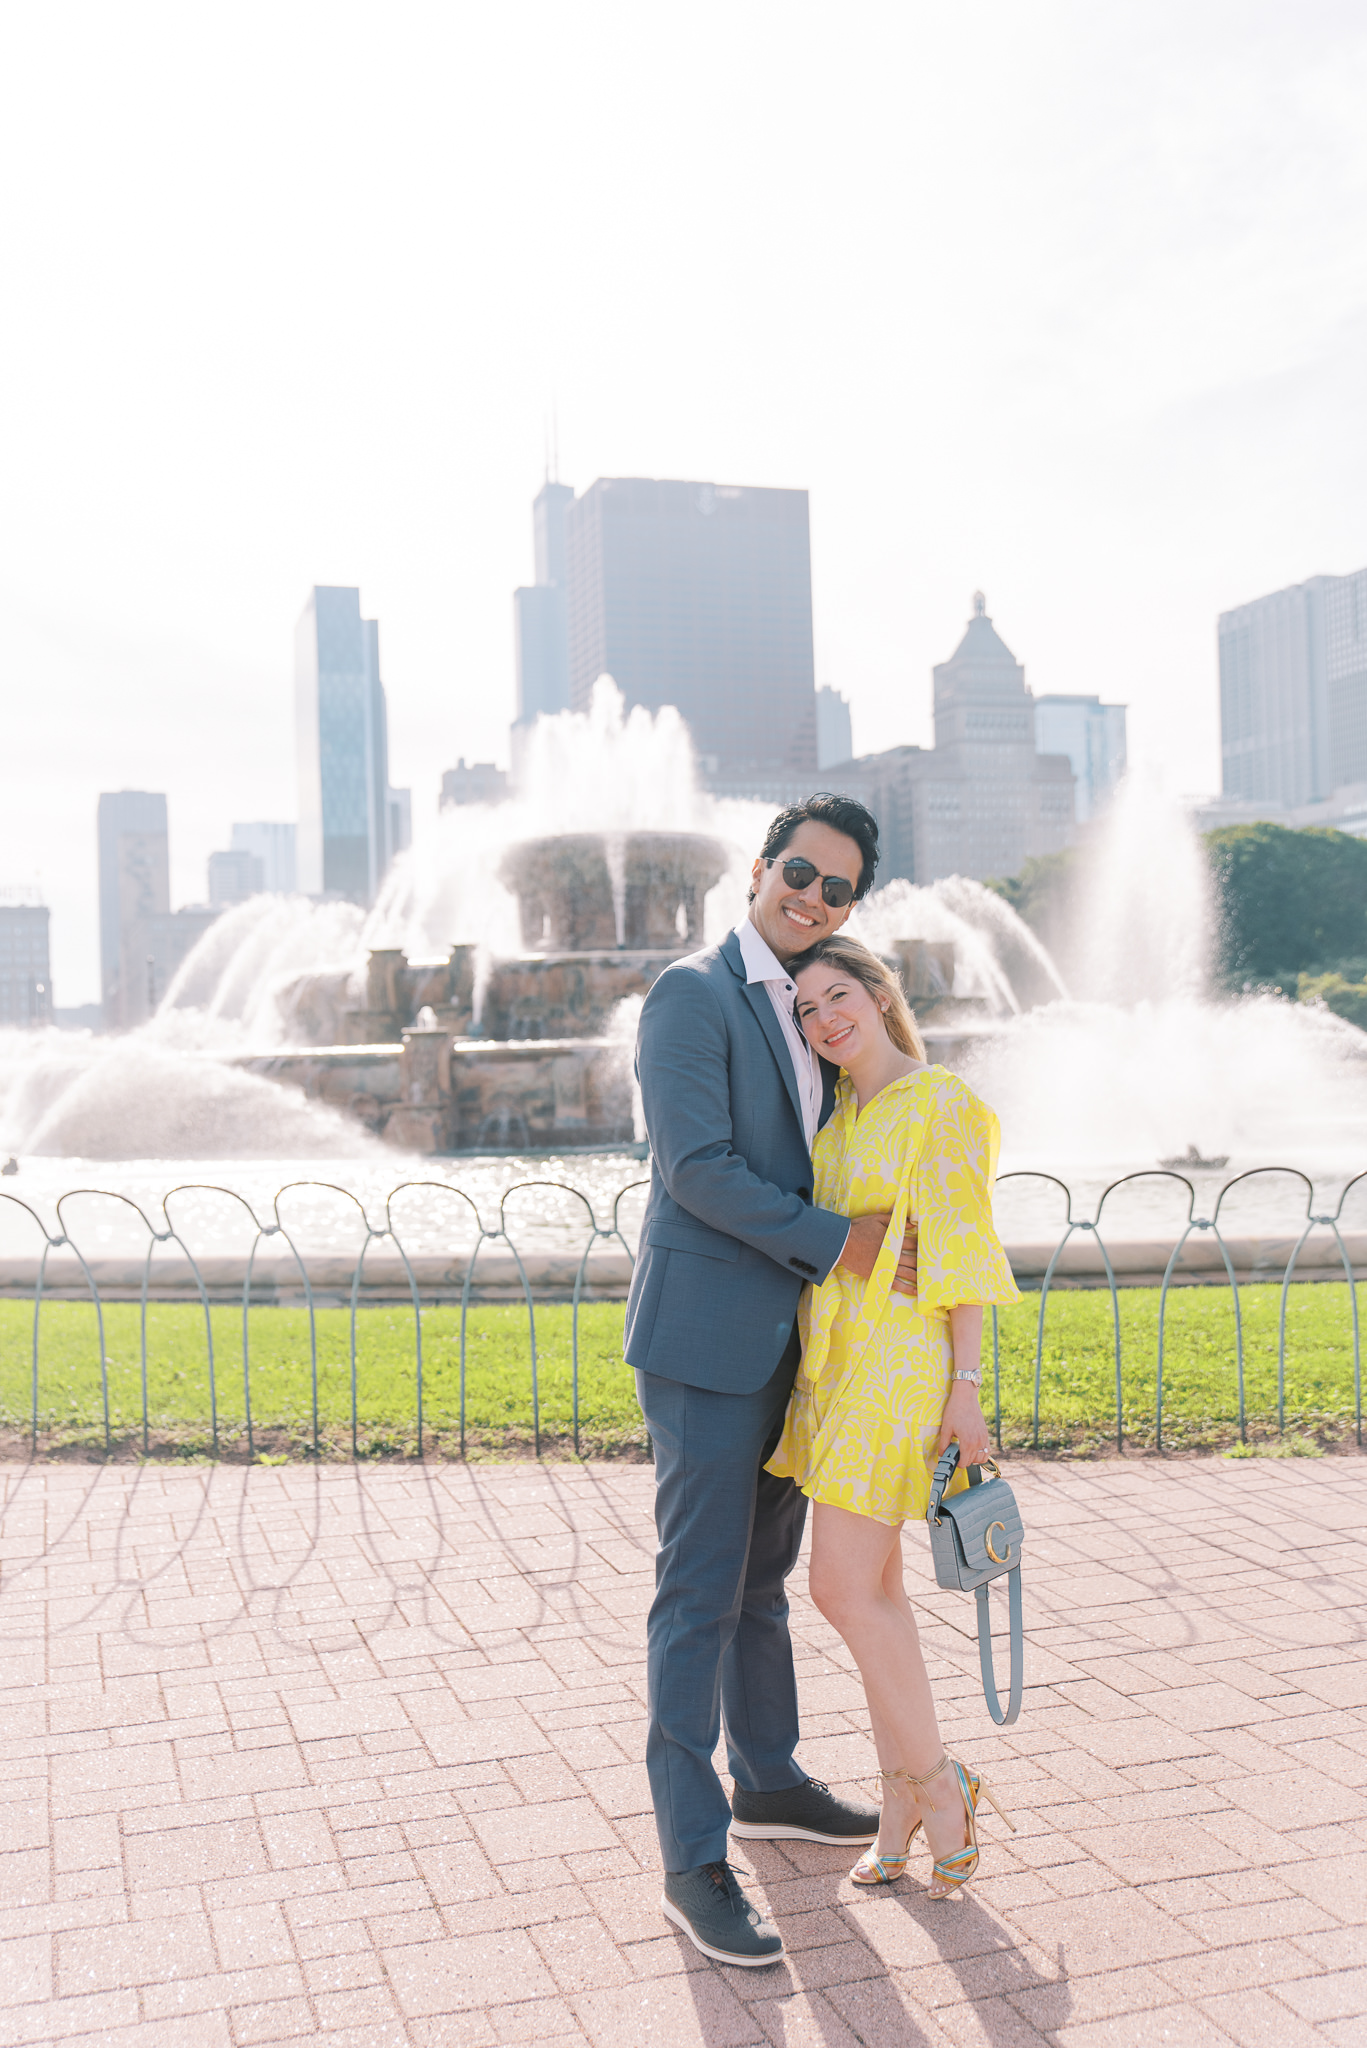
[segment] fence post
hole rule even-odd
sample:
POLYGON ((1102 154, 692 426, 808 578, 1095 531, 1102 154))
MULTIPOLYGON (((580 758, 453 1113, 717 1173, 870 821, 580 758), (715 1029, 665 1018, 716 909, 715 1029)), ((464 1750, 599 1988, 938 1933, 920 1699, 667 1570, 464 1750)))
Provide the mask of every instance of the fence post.
POLYGON ((254 1429, 250 1385, 249 1319, 251 1285, 257 1248, 263 1233, 259 1227, 249 1252, 243 1288, 242 1319, 242 1347, 244 1402, 244 1415, 247 1437, 249 1462, 254 1462, 254 1429))
POLYGON ((1306 1226, 1292 1251, 1285 1270, 1281 1290, 1279 1314, 1278 1370, 1278 1425, 1279 1437, 1285 1434, 1285 1334, 1288 1293, 1292 1275, 1299 1253, 1318 1219, 1312 1217, 1307 1220, 1306 1226))
POLYGON ((1161 1452, 1166 1303, 1171 1276, 1187 1238, 1196 1224, 1190 1219, 1183 1229, 1165 1268, 1160 1294, 1157 1351, 1156 1402, 1156 1449, 1161 1452))
POLYGON ((0 1190, 0 1199, 21 1210, 30 1218, 42 1236, 43 1242, 35 1283, 32 1349, 32 1373, 31 1456, 36 1457, 38 1429, 38 1412, 40 1313, 48 1253, 67 1242, 65 1235, 51 1236, 35 1210, 20 1198, 0 1190))
POLYGON ((1074 1230, 1080 1227, 1070 1219, 1064 1234, 1051 1257, 1042 1280, 1040 1308, 1038 1320, 1033 1402, 1032 1448, 1038 1448, 1043 1341, 1048 1294, 1053 1274, 1059 1258, 1074 1230))
POLYGON ((40 1260, 35 1288, 32 1353, 32 1428, 31 1455, 36 1457, 38 1429, 39 1348, 39 1320, 47 1257, 50 1249, 63 1243, 64 1239, 47 1240, 45 1231, 45 1241, 40 1260))
POLYGON ((388 1200, 386 1204, 386 1235, 391 1239, 399 1253, 409 1285, 415 1325, 415 1390, 417 1454, 421 1461, 424 1447, 423 1418, 423 1376, 421 1310, 419 1293, 414 1273, 405 1249, 394 1230, 388 1200))
POLYGON ((1116 1444, 1118 1453, 1123 1453, 1123 1401, 1122 1346, 1117 1284, 1107 1248, 1099 1230, 1100 1205, 1098 1205, 1098 1218, 1092 1222, 1079 1224, 1079 1228, 1092 1231, 1102 1258, 1112 1301, 1116 1415, 1116 1444))

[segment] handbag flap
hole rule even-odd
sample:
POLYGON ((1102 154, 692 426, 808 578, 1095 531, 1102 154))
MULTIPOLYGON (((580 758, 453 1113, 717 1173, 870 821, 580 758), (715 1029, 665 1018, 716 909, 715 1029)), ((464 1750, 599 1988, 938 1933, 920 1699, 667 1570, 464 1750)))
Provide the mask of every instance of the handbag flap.
POLYGON ((1003 1479, 991 1478, 941 1500, 938 1513, 952 1523, 965 1564, 970 1571, 985 1573, 1018 1563, 1023 1536, 1023 1522, 1012 1491, 1003 1479))

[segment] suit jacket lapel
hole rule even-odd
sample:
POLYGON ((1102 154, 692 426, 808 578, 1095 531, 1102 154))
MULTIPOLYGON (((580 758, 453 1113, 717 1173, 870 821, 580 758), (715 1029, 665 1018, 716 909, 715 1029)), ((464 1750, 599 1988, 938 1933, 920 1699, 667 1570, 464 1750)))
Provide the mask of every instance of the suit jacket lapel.
POLYGON ((766 985, 745 982, 744 993, 763 1030, 776 1060, 800 1129, 804 1129, 801 1101, 791 1055, 766 985))
POLYGON ((722 955, 742 985, 745 996, 761 1027, 776 1061, 800 1129, 805 1134, 802 1104, 792 1059, 772 1001, 765 985, 748 983, 739 937, 733 930, 721 944, 722 955))

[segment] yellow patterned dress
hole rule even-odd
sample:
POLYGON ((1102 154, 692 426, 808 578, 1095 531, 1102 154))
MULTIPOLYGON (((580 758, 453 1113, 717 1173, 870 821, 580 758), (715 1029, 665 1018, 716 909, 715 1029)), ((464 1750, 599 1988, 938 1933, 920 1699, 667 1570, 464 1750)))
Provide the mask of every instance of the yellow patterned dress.
MULTIPOLYGON (((820 1206, 852 1217, 891 1210, 884 1247, 868 1280, 837 1266, 821 1285, 805 1287, 798 1312, 803 1355, 780 1441, 766 1470, 793 1479, 809 1497, 893 1525, 926 1514, 936 1443, 954 1367, 947 1311, 961 1304, 1007 1304, 1020 1299, 992 1220, 991 1196, 999 1145, 997 1116, 943 1066, 929 1066, 893 1081, 858 1112, 854 1087, 842 1074, 832 1117, 813 1142, 814 1196, 820 1206), (890 1291, 907 1220, 918 1223, 917 1299, 890 1291)), ((968 1483, 959 1471, 951 1490, 968 1483)))

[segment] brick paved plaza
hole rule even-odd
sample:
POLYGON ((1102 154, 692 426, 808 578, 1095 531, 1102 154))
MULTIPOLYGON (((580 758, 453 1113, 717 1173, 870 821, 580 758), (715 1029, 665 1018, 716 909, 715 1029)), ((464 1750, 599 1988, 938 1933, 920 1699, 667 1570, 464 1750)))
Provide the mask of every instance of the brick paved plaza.
MULTIPOLYGON (((955 1751, 987 1770, 1019 1825, 1013 1837, 987 1812, 982 1873, 967 1897, 926 1903, 927 1858, 893 1892, 856 1893, 835 1849, 736 1845, 789 1940, 786 1963, 750 1972, 706 1963, 659 1917, 656 1848, 642 1769, 642 1623, 652 1577, 651 1472, 643 1467, 0 1468, 4 1784, 0 2043, 85 2042, 195 2048, 318 2038, 350 2048, 503 2044, 984 2044, 984 2048, 1367 2042, 1367 1463, 1321 1460, 1010 1466, 1025 1515, 1029 1691, 1017 1729, 994 1734, 980 1697, 970 1598, 933 1589, 919 1533, 909 1547, 947 1734, 955 1751)), ((807 1604, 794 1580, 808 1770, 847 1783, 871 1768, 859 1693, 838 1640, 807 1604)))

